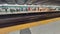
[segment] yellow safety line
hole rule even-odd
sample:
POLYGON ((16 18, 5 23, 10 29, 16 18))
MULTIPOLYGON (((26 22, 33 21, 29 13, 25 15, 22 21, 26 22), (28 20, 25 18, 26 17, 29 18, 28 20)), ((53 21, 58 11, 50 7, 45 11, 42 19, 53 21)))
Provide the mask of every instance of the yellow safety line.
POLYGON ((34 22, 29 23, 20 25, 17 25, 9 27, 4 28, 0 28, 0 34, 6 33, 14 31, 23 29, 28 28, 35 26, 41 25, 49 23, 60 20, 60 16, 59 18, 55 18, 46 20, 34 22))

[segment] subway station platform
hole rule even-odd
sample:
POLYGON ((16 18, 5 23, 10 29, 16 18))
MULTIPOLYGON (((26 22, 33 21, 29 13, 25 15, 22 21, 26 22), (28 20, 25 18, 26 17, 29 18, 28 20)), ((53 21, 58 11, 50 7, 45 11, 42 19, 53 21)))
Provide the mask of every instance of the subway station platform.
POLYGON ((57 21, 51 22, 50 22, 47 24, 36 26, 28 28, 21 30, 14 31, 7 33, 10 34, 60 34, 60 20, 57 21))
POLYGON ((38 26, 45 25, 46 23, 46 25, 50 23, 57 22, 55 21, 60 21, 60 12, 43 12, 45 13, 40 13, 28 14, 23 14, 15 15, 17 14, 13 15, 0 15, 0 34, 9 34, 11 32, 19 30, 19 31, 21 30, 25 31, 23 30, 27 28, 32 28, 38 26), (7 18, 7 16, 8 16, 8 17, 7 18), (4 17, 5 17, 5 18, 4 19, 4 17))
POLYGON ((24 29, 29 28, 34 28, 32 27, 44 25, 46 24, 46 25, 50 23, 56 22, 57 23, 56 21, 60 21, 60 17, 57 18, 54 18, 46 20, 39 21, 31 23, 24 24, 20 25, 13 26, 4 28, 0 28, 0 34, 7 34, 11 32, 24 29))

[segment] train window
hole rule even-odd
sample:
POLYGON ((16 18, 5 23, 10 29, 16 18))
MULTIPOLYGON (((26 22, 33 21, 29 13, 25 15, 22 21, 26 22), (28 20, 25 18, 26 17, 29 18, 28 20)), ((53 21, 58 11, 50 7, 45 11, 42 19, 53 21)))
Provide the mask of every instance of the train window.
POLYGON ((36 7, 36 11, 39 11, 39 7, 36 7))
POLYGON ((30 11, 31 9, 29 6, 27 10, 30 11))
POLYGON ((36 11, 36 7, 34 7, 33 6, 32 11, 36 11))
POLYGON ((60 10, 60 8, 57 9, 60 10))
POLYGON ((8 7, 7 12, 10 12, 10 8, 9 9, 8 7))
POLYGON ((0 13, 2 11, 1 7, 0 9, 0 13))
POLYGON ((23 11, 27 11, 28 9, 27 8, 23 8, 23 11))
POLYGON ((2 8, 5 10, 6 13, 8 8, 2 8))
POLYGON ((5 8, 4 10, 2 7, 1 12, 5 12, 5 8))
POLYGON ((28 11, 28 8, 26 8, 26 11, 28 11))
POLYGON ((15 12, 17 10, 13 9, 10 9, 10 12, 15 12))
POLYGON ((19 7, 17 10, 16 8, 16 11, 20 11, 19 7))
POLYGON ((27 9, 23 8, 23 12, 24 11, 27 9))
POLYGON ((60 8, 58 9, 59 11, 60 9, 60 8))
POLYGON ((23 11, 23 8, 20 8, 20 11, 23 11))

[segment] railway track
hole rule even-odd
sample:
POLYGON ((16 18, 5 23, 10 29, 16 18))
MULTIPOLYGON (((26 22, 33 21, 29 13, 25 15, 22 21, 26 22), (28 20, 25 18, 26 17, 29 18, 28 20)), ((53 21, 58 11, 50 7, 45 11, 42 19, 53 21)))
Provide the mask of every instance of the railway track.
POLYGON ((2 28, 12 26, 22 24, 31 23, 31 22, 43 20, 48 19, 59 17, 60 17, 60 12, 54 12, 48 13, 50 12, 47 12, 43 13, 36 13, 30 14, 32 13, 28 14, 21 14, 15 15, 17 14, 11 15, 0 15, 1 16, 0 19, 0 28, 2 28), (4 19, 4 17, 5 17, 5 18, 4 19))

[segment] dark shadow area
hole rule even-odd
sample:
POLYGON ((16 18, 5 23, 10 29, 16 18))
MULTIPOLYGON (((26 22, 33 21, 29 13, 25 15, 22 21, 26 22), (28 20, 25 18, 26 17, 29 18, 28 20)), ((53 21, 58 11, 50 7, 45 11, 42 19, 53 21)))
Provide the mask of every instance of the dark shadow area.
POLYGON ((42 12, 42 13, 14 14, 14 16, 11 14, 11 16, 10 15, 3 15, 4 17, 2 17, 2 15, 0 15, 1 17, 0 17, 1 18, 0 20, 0 28, 9 27, 9 26, 20 25, 20 24, 26 24, 26 23, 36 22, 36 21, 47 20, 47 19, 57 18, 60 17, 60 12, 42 12), (1 17, 2 17, 2 18, 1 17))

